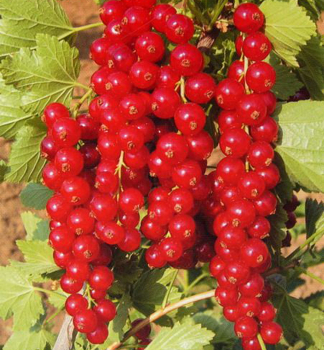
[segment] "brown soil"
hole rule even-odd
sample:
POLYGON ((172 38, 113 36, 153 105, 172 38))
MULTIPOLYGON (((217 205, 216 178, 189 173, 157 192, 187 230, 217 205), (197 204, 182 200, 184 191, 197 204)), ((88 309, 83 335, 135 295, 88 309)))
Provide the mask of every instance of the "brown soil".
MULTIPOLYGON (((24 237, 25 234, 20 215, 25 210, 22 206, 19 199, 19 194, 24 186, 15 184, 3 183, 0 186, 0 264, 4 265, 8 264, 10 259, 21 259, 21 255, 15 245, 15 241, 24 237)), ((74 0, 64 0, 62 5, 71 21, 74 26, 80 26, 98 21, 98 9, 93 0, 84 0, 80 1, 74 0)), ((82 67, 80 77, 80 82, 87 85, 91 76, 92 72, 96 69, 96 65, 88 58, 90 43, 100 35, 101 28, 85 32, 81 32, 77 39, 76 46, 79 48, 82 67)), ((317 290, 321 290, 321 285, 315 281, 307 278, 307 284, 294 292, 295 297, 304 297, 317 290)), ((11 321, 4 322, 0 320, 0 344, 4 344, 11 332, 10 328, 11 321)), ((0 138, 0 159, 7 159, 10 147, 9 143, 0 138)), ((313 269, 313 273, 317 274, 323 278, 324 272, 317 267, 313 269)), ((294 247, 299 243, 295 242, 294 247)), ((322 21, 321 27, 324 28, 322 21)))

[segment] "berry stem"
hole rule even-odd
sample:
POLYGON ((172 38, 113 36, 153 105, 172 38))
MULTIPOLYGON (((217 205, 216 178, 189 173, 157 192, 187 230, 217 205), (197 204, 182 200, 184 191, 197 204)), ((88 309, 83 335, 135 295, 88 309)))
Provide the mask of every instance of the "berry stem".
POLYGON ((86 99, 92 95, 93 91, 91 88, 88 88, 88 91, 80 98, 78 102, 73 108, 73 115, 76 116, 76 115, 83 104, 86 100, 86 99))
POLYGON ((216 22, 223 9, 227 2, 227 0, 223 0, 222 2, 217 2, 217 4, 213 12, 213 16, 210 22, 209 27, 211 29, 212 29, 216 22))
POLYGON ((58 296, 62 298, 62 299, 66 299, 67 298, 63 295, 57 292, 45 289, 40 287, 35 287, 34 285, 33 289, 36 291, 38 291, 46 294, 58 296))
POLYGON ((183 102, 183 103, 187 103, 187 100, 185 96, 185 81, 183 77, 182 77, 180 81, 180 95, 183 102))
POLYGON ((204 278, 211 276, 208 274, 203 274, 199 276, 191 283, 191 284, 184 289, 184 292, 183 290, 184 295, 187 295, 191 289, 197 285, 201 280, 206 279, 204 278))
POLYGON ((172 278, 168 287, 168 289, 163 301, 162 305, 162 309, 164 309, 168 302, 169 298, 169 297, 171 293, 172 288, 178 274, 179 270, 177 269, 175 269, 173 273, 172 278))
POLYGON ((264 342, 259 332, 257 336, 257 337, 262 350, 267 350, 264 342))
POLYGON ((121 342, 116 342, 106 349, 108 350, 115 350, 119 348, 123 343, 131 337, 137 332, 144 327, 150 323, 153 322, 167 314, 177 309, 189 304, 202 300, 209 299, 215 295, 215 290, 212 290, 198 294, 192 296, 181 300, 175 303, 169 305, 164 308, 157 311, 152 314, 144 320, 138 324, 127 333, 121 342))
POLYGON ((62 309, 58 309, 57 311, 56 309, 56 312, 50 316, 47 320, 44 321, 44 325, 47 324, 53 319, 57 316, 62 312, 62 309))
POLYGON ((302 244, 295 250, 286 258, 286 264, 288 264, 293 260, 291 259, 296 259, 300 257, 303 253, 302 250, 309 245, 317 238, 323 235, 324 234, 324 230, 319 230, 313 234, 302 244))
POLYGON ((316 275, 312 273, 306 269, 300 267, 300 268, 297 269, 302 272, 304 274, 315 280, 323 285, 324 285, 324 280, 319 277, 316 275))
POLYGON ((96 22, 91 24, 78 27, 73 27, 72 30, 58 37, 59 41, 60 40, 64 39, 72 34, 97 27, 99 27, 105 25, 101 22, 96 22))

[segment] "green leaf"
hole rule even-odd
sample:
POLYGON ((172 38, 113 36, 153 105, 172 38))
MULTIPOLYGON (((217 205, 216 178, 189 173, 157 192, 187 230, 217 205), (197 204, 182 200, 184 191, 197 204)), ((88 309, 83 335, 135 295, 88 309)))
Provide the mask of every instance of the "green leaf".
POLYGON ((94 0, 94 1, 96 4, 101 6, 103 4, 108 0, 94 0))
POLYGON ((20 105, 22 100, 22 95, 20 91, 16 90, 13 86, 6 85, 0 74, 0 136, 5 138, 10 139, 14 138, 18 130, 24 125, 27 120, 31 118, 31 114, 27 113, 20 109, 20 105))
POLYGON ((36 330, 38 331, 29 330, 15 331, 6 343, 3 349, 6 350, 45 350, 48 346, 53 347, 55 340, 55 335, 43 329, 36 330))
POLYGON ((317 192, 324 192, 324 143, 323 139, 324 127, 324 115, 323 110, 324 106, 324 102, 312 101, 301 101, 297 102, 281 104, 277 109, 274 116, 278 121, 280 128, 280 133, 277 145, 276 150, 280 155, 285 164, 285 169, 292 183, 297 183, 305 190, 317 192))
POLYGON ((22 212, 21 216, 25 229, 27 233, 26 240, 30 240, 47 241, 49 233, 49 225, 48 220, 41 219, 40 217, 35 214, 31 213, 33 212, 22 212))
MULTIPOLYGON (((285 202, 290 201, 293 195, 294 186, 290 180, 285 168, 285 165, 281 157, 278 153, 275 152, 275 156, 274 161, 275 164, 278 168, 280 175, 280 181, 278 185, 277 185, 275 189, 276 193, 279 197, 282 203, 287 203, 285 202)), ((303 215, 304 217, 304 212, 303 215)))
POLYGON ((271 54, 267 62, 272 65, 276 72, 276 82, 273 88, 272 87, 272 91, 278 99, 283 100, 287 100, 289 97, 294 95, 303 85, 297 78, 296 74, 293 72, 286 66, 282 64, 280 59, 275 55, 271 54))
POLYGON ((17 261, 11 261, 11 265, 20 269, 25 275, 34 276, 38 276, 44 274, 48 274, 59 270, 60 269, 55 263, 53 259, 53 251, 51 247, 44 241, 31 241, 18 240, 16 243, 18 247, 23 254, 26 262, 22 263, 17 261))
POLYGON ((293 1, 289 1, 266 0, 261 4, 260 8, 264 14, 266 22, 265 33, 271 42, 276 53, 286 62, 293 66, 298 67, 296 56, 300 52, 301 48, 311 37, 316 35, 316 27, 314 22, 307 16, 306 12, 293 1))
POLYGON ((41 142, 46 133, 45 128, 40 122, 34 120, 23 126, 18 132, 14 143, 13 143, 8 165, 8 171, 5 175, 5 180, 17 183, 25 182, 40 181, 41 177, 41 173, 46 161, 45 159, 41 158, 40 151, 39 152, 41 142))
POLYGON ((132 305, 132 301, 129 295, 130 294, 124 294, 119 303, 117 309, 117 314, 115 318, 112 322, 109 323, 109 340, 112 341, 120 341, 122 338, 124 334, 123 329, 126 323, 128 317, 129 311, 132 305))
POLYGON ((281 203, 278 203, 275 214, 271 215, 267 218, 269 221, 271 226, 270 235, 270 242, 272 246, 275 250, 280 250, 280 249, 282 245, 282 241, 286 236, 286 228, 285 223, 288 219, 287 214, 283 207, 281 203))
POLYGON ((298 56, 298 60, 300 64, 301 68, 299 71, 300 76, 304 83, 310 93, 311 97, 316 100, 324 100, 324 47, 319 38, 320 37, 314 37, 306 43, 308 45, 303 46, 299 55, 298 56))
POLYGON ((324 203, 322 202, 317 202, 317 200, 312 200, 314 199, 307 198, 306 200, 305 209, 305 213, 306 229, 307 237, 309 237, 317 231, 322 230, 324 229, 324 203))
POLYGON ((285 339, 291 344, 293 344, 298 340, 302 340, 306 346, 316 346, 320 349, 323 344, 323 337, 321 328, 324 322, 324 314, 318 310, 309 306, 301 300, 289 296, 285 291, 280 288, 279 294, 275 294, 272 300, 278 311, 276 321, 283 326, 285 339))
POLYGON ((80 69, 80 64, 78 56, 78 50, 75 48, 71 48, 67 42, 58 40, 58 38, 38 33, 36 41, 37 45, 35 52, 27 49, 21 49, 19 52, 3 61, 0 67, 2 71, 6 84, 13 84, 17 89, 25 92, 22 101, 22 108, 28 112, 41 114, 46 106, 52 102, 60 102, 64 104, 69 105, 80 69))
POLYGON ((203 312, 199 312, 193 315, 192 317, 195 323, 200 325, 205 328, 213 332, 216 335, 212 341, 214 343, 225 343, 237 339, 234 332, 233 323, 229 322, 225 318, 221 316, 220 310, 213 309, 215 310, 208 310, 203 312))
POLYGON ((308 304, 308 305, 313 307, 322 311, 324 311, 324 290, 320 291, 318 291, 312 294, 303 300, 308 304))
POLYGON ((33 208, 38 210, 45 209, 47 201, 48 201, 53 194, 53 191, 49 189, 41 184, 33 183, 29 183, 23 190, 20 195, 20 198, 23 205, 27 207, 33 208))
MULTIPOLYGON (((150 314, 160 307, 162 303, 167 292, 167 286, 171 281, 174 269, 164 269, 148 271, 143 274, 134 286, 134 289, 132 297, 134 307, 145 315, 149 315, 150 314)), ((169 303, 177 302, 181 297, 181 293, 178 292, 178 288, 173 286, 170 295, 169 299, 169 303)))
POLYGON ((9 265, 8 267, 0 267, 0 281, 1 285, 0 292, 0 317, 6 319, 10 317, 14 314, 14 330, 25 330, 35 325, 39 318, 44 313, 44 309, 40 295, 36 293, 31 282, 22 273, 9 265))
POLYGON ((214 335, 213 332, 201 327, 201 325, 183 324, 177 324, 171 329, 167 328, 163 328, 152 342, 146 348, 146 350, 163 350, 167 349, 178 350, 202 350, 203 346, 209 344, 214 335))
POLYGON ((64 11, 56 0, 35 0, 31 1, 11 0, 0 0, 0 11, 1 15, 0 26, 0 58, 13 53, 24 47, 36 47, 36 42, 35 38, 38 33, 48 34, 54 36, 65 37, 72 42, 73 38, 73 29, 64 11))
POLYGON ((51 293, 48 297, 48 300, 55 308, 60 310, 64 308, 66 299, 70 295, 66 293, 60 288, 56 290, 55 293, 51 293))
POLYGON ((7 164, 4 160, 0 160, 0 182, 2 182, 4 180, 5 174, 7 171, 7 164))

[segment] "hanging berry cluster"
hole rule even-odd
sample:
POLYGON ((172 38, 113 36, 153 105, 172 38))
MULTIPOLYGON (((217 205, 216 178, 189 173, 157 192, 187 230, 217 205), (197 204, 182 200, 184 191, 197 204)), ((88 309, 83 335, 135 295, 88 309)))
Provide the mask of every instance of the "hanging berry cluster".
POLYGON ((227 78, 219 83, 216 89, 215 96, 217 103, 222 110, 217 118, 221 135, 220 140, 220 148, 225 156, 219 163, 214 174, 213 188, 214 196, 218 198, 224 208, 222 212, 216 215, 214 223, 214 231, 217 237, 215 245, 216 256, 210 264, 211 274, 217 279, 218 285, 215 293, 216 299, 223 308, 225 318, 234 323, 235 334, 242 339, 242 345, 244 350, 257 350, 261 349, 257 336, 259 332, 266 344, 277 344, 282 336, 282 327, 273 321, 275 317, 275 309, 268 301, 271 293, 261 274, 271 267, 271 257, 267 246, 263 240, 270 234, 270 224, 266 217, 276 212, 277 198, 271 191, 276 186, 280 179, 278 168, 272 162, 274 157, 273 142, 277 140, 278 126, 271 116, 276 106, 276 96, 270 91, 276 81, 276 73, 271 65, 263 61, 269 54, 272 48, 269 39, 261 32, 264 22, 264 15, 255 4, 246 3, 239 6, 234 13, 234 24, 241 33, 236 42, 237 53, 241 58, 230 66, 227 78))
MULTIPOLYGON (((212 77, 202 72, 204 61, 202 53, 194 46, 188 43, 194 33, 193 21, 186 16, 176 13, 176 9, 167 4, 155 5, 155 1, 120 1, 112 0, 104 4, 100 12, 101 19, 106 26, 103 37, 94 41, 90 49, 91 58, 101 67, 91 76, 91 87, 97 96, 89 103, 89 114, 78 115, 74 120, 63 105, 56 103, 51 104, 45 109, 43 119, 49 131, 41 145, 41 153, 49 162, 43 170, 43 183, 56 192, 47 204, 47 211, 51 220, 49 241, 54 250, 54 259, 57 265, 66 271, 60 281, 62 289, 71 295, 66 302, 66 310, 73 318, 74 326, 79 332, 86 333, 89 341, 93 343, 103 343, 108 336, 107 323, 115 317, 116 311, 114 304, 107 298, 107 292, 114 280, 113 272, 107 267, 112 261, 114 250, 119 249, 125 252, 137 251, 141 243, 141 234, 153 243, 145 255, 149 266, 159 268, 168 263, 177 268, 193 268, 198 261, 209 262, 214 255, 213 247, 215 238, 207 233, 206 228, 196 215, 206 215, 212 218, 215 201, 211 200, 211 183, 205 172, 208 158, 213 149, 213 140, 204 129, 206 118, 204 110, 199 104, 207 103, 213 98, 216 85, 212 77), (146 197, 148 205, 147 214, 140 223, 139 211, 144 205, 146 197), (168 58, 165 42, 167 40, 176 45, 168 58)), ((141 341, 144 345, 150 341, 140 336, 141 341)))

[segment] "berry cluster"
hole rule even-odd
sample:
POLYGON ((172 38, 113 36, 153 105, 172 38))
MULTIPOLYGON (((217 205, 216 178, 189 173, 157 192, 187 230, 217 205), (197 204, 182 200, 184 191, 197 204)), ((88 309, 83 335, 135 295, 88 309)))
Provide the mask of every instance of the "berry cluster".
POLYGON ((217 118, 221 135, 220 140, 220 148, 225 156, 218 164, 216 170, 212 175, 214 196, 221 202, 224 210, 216 215, 213 226, 217 239, 215 245, 216 256, 210 263, 211 274, 217 279, 218 287, 215 293, 216 299, 223 308, 225 318, 235 323, 234 329, 238 337, 242 339, 242 345, 245 350, 261 350, 257 336, 259 332, 266 344, 276 344, 282 336, 282 328, 273 321, 276 313, 274 308, 268 301, 270 295, 269 288, 261 275, 271 266, 271 257, 267 246, 263 240, 270 233, 270 224, 266 217, 276 212, 277 198, 271 191, 278 183, 280 179, 278 168, 272 162, 274 157, 273 142, 277 140, 278 126, 271 116, 276 106, 276 99, 271 90, 275 82, 276 76, 275 70, 267 63, 263 61, 271 51, 271 43, 261 30, 264 23, 264 15, 256 5, 247 3, 239 5, 234 14, 234 24, 241 33, 236 42, 236 49, 240 59, 233 62, 229 69, 228 77, 217 85, 215 96, 217 103, 222 110, 217 118))

